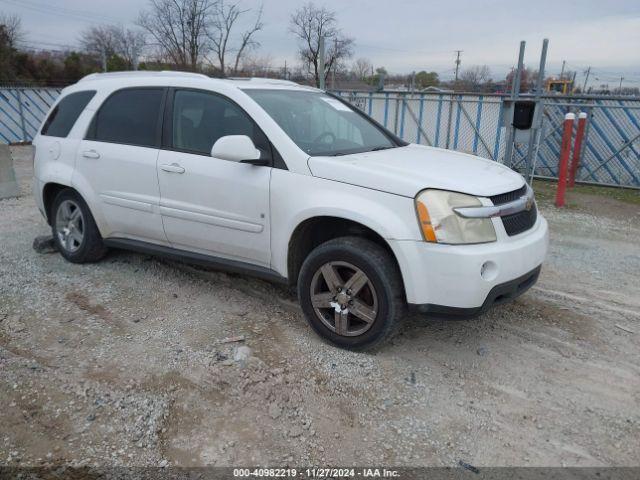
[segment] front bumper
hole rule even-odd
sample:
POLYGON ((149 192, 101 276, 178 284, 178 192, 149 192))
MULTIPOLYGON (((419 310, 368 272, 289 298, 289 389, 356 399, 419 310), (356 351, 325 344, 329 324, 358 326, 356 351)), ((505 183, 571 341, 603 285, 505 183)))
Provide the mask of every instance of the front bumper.
POLYGON ((389 242, 398 260, 404 283, 407 302, 411 305, 418 305, 421 310, 435 311, 472 315, 480 313, 498 300, 505 300, 523 292, 537 280, 539 269, 546 256, 548 245, 548 227, 545 219, 540 215, 534 227, 521 234, 510 237, 497 229, 498 241, 490 243, 473 245, 446 245, 415 241, 393 240, 389 242), (507 293, 500 293, 500 287, 507 288, 507 293), (515 285, 515 291, 508 290, 515 285))
POLYGON ((522 276, 513 280, 497 285, 490 290, 484 302, 480 307, 470 308, 464 308, 430 304, 413 305, 411 306, 419 312, 440 317, 463 318, 473 318, 483 313, 489 309, 494 305, 510 301, 521 295, 537 282, 541 270, 541 266, 538 267, 522 276))

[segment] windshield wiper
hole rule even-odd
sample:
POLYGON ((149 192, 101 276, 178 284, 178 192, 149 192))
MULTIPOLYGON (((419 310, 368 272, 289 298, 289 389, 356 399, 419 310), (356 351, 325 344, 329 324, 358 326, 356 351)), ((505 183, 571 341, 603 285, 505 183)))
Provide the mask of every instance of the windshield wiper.
POLYGON ((395 146, 377 146, 379 147, 375 147, 368 151, 374 152, 372 151, 379 151, 388 149, 395 148, 395 146))

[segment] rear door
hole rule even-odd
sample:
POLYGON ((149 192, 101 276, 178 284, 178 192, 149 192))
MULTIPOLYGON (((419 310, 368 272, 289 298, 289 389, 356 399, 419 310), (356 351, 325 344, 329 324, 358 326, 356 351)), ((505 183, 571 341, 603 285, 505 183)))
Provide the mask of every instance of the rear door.
POLYGON ((111 94, 103 103, 94 116, 85 138, 79 146, 76 164, 76 182, 85 182, 85 188, 91 189, 107 224, 108 231, 102 233, 106 236, 127 238, 149 242, 167 244, 159 211, 159 190, 156 168, 161 132, 163 106, 166 89, 159 87, 137 87, 119 90, 111 94))
POLYGON ((172 247, 268 266, 270 258, 269 205, 269 188, 271 167, 251 165, 212 157, 210 151, 216 140, 225 135, 248 135, 265 156, 271 157, 271 147, 266 137, 249 116, 236 104, 224 96, 208 91, 177 89, 170 92, 165 122, 164 146, 158 157, 158 175, 161 195, 160 208, 167 237, 172 247))

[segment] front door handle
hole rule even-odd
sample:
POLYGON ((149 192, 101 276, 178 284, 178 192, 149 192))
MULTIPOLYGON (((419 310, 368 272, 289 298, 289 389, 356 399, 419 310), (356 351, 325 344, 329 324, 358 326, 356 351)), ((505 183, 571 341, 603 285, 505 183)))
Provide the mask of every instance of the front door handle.
POLYGON ((164 171, 172 173, 177 173, 181 174, 185 172, 185 170, 183 167, 176 163, 171 163, 173 164, 164 164, 160 165, 160 168, 164 171))
POLYGON ((85 158, 94 159, 98 159, 100 158, 100 154, 95 150, 91 149, 93 150, 88 150, 83 152, 82 155, 85 158))

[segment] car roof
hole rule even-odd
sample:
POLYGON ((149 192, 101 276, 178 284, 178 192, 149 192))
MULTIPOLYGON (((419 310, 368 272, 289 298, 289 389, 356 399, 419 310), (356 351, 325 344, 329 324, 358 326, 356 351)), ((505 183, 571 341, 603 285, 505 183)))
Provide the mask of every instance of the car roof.
POLYGON ((165 84, 169 86, 217 86, 234 87, 240 89, 277 89, 319 91, 318 89, 298 84, 292 81, 268 78, 249 77, 245 78, 228 78, 222 79, 212 78, 200 73, 173 71, 125 71, 121 72, 96 73, 88 75, 79 80, 76 86, 88 87, 92 85, 99 85, 125 87, 129 85, 134 86, 139 86, 147 82, 153 85, 165 84))

